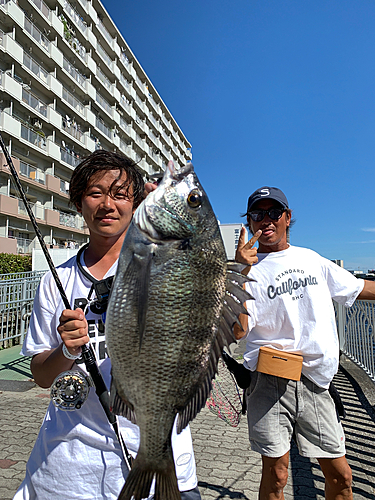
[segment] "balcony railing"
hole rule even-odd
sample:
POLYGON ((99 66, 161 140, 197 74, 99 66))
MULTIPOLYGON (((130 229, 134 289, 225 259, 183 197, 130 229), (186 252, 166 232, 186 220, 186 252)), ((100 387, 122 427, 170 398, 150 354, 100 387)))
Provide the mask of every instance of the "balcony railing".
POLYGON ((62 148, 60 148, 61 156, 61 160, 74 167, 74 168, 79 164, 80 160, 81 159, 73 154, 72 154, 62 148))
POLYGON ((125 120, 123 119, 125 118, 120 117, 120 124, 123 129, 129 134, 130 132, 130 127, 129 123, 125 120))
POLYGON ((39 147, 40 148, 45 150, 47 146, 46 138, 40 134, 34 131, 23 124, 21 122, 21 137, 25 140, 34 145, 39 147))
POLYGON ((48 72, 38 63, 25 52, 24 51, 23 60, 23 64, 45 83, 47 83, 48 77, 48 72))
POLYGON ((122 93, 120 102, 126 110, 130 113, 130 101, 126 98, 127 97, 123 94, 122 93))
POLYGON ((66 1, 65 4, 64 9, 78 26, 82 32, 84 34, 85 34, 87 29, 87 25, 77 11, 70 3, 66 1))
POLYGON ((31 0, 34 4, 42 13, 48 20, 50 16, 50 10, 48 6, 42 1, 44 0, 31 0))
POLYGON ((124 76, 121 72, 120 75, 120 81, 122 84, 126 89, 130 89, 130 84, 128 80, 124 76))
POLYGON ((21 175, 33 180, 37 181, 41 184, 45 185, 45 172, 38 168, 28 164, 22 161, 20 161, 20 173, 21 175))
POLYGON ((98 18, 97 25, 97 26, 102 34, 105 38, 109 44, 111 47, 114 39, 112 37, 102 22, 98 18))
POLYGON ((62 98, 67 102, 80 113, 83 115, 84 113, 84 105, 74 96, 66 89, 63 86, 62 94, 62 98))
POLYGON ((65 57, 64 56, 63 61, 63 68, 82 86, 84 86, 86 79, 65 57))
POLYGON ((110 139, 112 138, 112 133, 110 128, 104 124, 101 120, 96 117, 96 127, 104 134, 110 139))
POLYGON ((123 63, 126 67, 129 67, 130 66, 130 62, 128 58, 124 52, 121 52, 120 58, 123 63))
POLYGON ((64 131, 68 133, 76 139, 80 141, 82 140, 83 133, 80 128, 81 127, 77 123, 67 119, 66 117, 62 117, 62 126, 64 131))
POLYGON ((109 103, 97 92, 96 95, 96 100, 101 107, 107 111, 110 116, 114 116, 113 115, 112 109, 109 103))
POLYGON ((45 117, 47 117, 47 104, 40 100, 30 92, 28 91, 24 88, 22 88, 22 101, 29 105, 31 107, 36 111, 43 115, 45 117))
POLYGON ((48 39, 28 18, 25 18, 25 26, 24 24, 25 30, 33 37, 36 42, 46 50, 49 51, 49 47, 51 42, 48 39))
POLYGON ((76 215, 63 212, 60 211, 59 223, 64 226, 67 227, 78 229, 83 229, 83 219, 80 215, 76 214, 76 215))
POLYGON ((97 43, 97 51, 98 53, 103 59, 110 68, 111 68, 112 62, 112 60, 105 50, 104 50, 100 44, 101 43, 97 43))
MULTIPOLYGON (((45 219, 45 211, 44 206, 41 205, 36 203, 35 204, 29 203, 29 205, 33 214, 34 214, 35 218, 43 220, 45 219)), ((23 201, 24 200, 18 199, 18 214, 27 216, 28 214, 23 201)))
POLYGON ((96 73, 98 78, 105 87, 110 91, 111 89, 111 85, 112 85, 110 81, 105 74, 101 71, 99 67, 97 67, 97 71, 96 73))
POLYGON ((65 181, 61 179, 60 180, 60 191, 65 194, 69 194, 69 182, 65 181))
POLYGON ((0 31, 0 45, 3 46, 4 46, 4 35, 5 35, 3 31, 1 29, 0 31))

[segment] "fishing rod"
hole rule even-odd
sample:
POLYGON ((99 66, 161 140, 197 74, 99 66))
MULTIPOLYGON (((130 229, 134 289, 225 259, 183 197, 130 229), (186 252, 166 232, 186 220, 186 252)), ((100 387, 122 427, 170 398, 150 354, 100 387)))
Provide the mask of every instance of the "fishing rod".
MULTIPOLYGON (((130 471, 132 458, 125 444, 119 431, 116 416, 110 411, 109 394, 103 378, 98 367, 93 349, 91 344, 81 346, 82 358, 85 364, 87 370, 91 377, 94 388, 103 409, 109 421, 112 426, 122 448, 124 453, 125 460, 130 471)), ((39 228, 35 217, 31 209, 17 172, 0 133, 0 145, 5 157, 20 196, 24 204, 49 267, 66 309, 72 309, 55 267, 45 242, 39 228)))

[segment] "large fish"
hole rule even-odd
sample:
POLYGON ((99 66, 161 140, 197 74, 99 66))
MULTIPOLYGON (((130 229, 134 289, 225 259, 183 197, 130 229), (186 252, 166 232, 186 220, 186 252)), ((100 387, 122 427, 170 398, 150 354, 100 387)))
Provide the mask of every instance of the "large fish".
POLYGON ((160 184, 137 209, 127 233, 119 260, 118 269, 112 289, 106 320, 106 341, 112 365, 112 379, 111 398, 114 412, 128 418, 140 427, 140 443, 139 450, 119 499, 124 500, 147 498, 155 476, 155 500, 180 500, 171 446, 171 431, 178 413, 178 433, 192 420, 205 404, 223 347, 234 340, 231 330, 240 312, 246 312, 241 304, 250 297, 241 286, 247 278, 238 273, 236 266, 228 267, 225 251, 217 221, 207 197, 194 172, 192 163, 177 171, 170 163, 160 184))

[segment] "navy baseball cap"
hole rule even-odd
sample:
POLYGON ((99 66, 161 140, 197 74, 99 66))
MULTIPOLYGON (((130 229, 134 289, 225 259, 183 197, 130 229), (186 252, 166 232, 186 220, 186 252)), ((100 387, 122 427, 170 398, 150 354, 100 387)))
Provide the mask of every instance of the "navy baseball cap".
POLYGON ((286 197, 284 193, 280 189, 273 187, 264 186, 264 187, 258 189, 250 196, 248 200, 247 213, 251 210, 254 204, 259 201, 265 199, 269 199, 274 200, 281 204, 283 208, 288 208, 288 202, 286 197))

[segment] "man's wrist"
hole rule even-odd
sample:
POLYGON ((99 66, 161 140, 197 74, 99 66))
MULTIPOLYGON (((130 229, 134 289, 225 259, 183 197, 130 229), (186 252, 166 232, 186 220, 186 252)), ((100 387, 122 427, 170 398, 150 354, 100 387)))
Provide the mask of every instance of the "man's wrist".
POLYGON ((65 358, 69 359, 70 360, 76 360, 80 358, 81 356, 81 351, 77 354, 71 354, 65 344, 63 342, 62 347, 62 352, 65 358))

